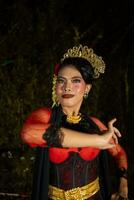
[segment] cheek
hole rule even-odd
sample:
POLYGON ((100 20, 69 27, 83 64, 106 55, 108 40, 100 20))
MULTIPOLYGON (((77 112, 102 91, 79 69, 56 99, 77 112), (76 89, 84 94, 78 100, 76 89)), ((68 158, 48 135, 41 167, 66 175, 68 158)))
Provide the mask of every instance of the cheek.
POLYGON ((63 85, 61 85, 57 84, 56 87, 56 94, 60 94, 61 93, 63 89, 63 85))
POLYGON ((82 93, 82 95, 85 91, 85 84, 78 84, 80 85, 76 84, 78 85, 74 85, 74 91, 80 93, 82 93))

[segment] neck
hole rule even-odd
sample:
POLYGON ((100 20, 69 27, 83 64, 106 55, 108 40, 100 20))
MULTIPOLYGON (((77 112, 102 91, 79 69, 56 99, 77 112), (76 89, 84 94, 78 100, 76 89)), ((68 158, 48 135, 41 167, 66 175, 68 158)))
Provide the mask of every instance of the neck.
POLYGON ((79 113, 80 108, 74 108, 76 109, 69 107, 62 107, 63 113, 64 113, 68 116, 77 116, 79 113))

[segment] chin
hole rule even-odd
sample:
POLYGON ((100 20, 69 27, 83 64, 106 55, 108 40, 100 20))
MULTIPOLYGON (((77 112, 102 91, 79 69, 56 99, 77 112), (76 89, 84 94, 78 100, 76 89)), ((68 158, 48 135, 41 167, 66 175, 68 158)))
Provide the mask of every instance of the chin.
POLYGON ((68 103, 62 102, 61 103, 60 102, 61 106, 68 107, 74 107, 76 105, 72 103, 68 103))
POLYGON ((61 106, 71 108, 76 107, 76 105, 79 106, 81 105, 81 102, 75 102, 71 100, 69 101, 62 101, 60 102, 61 106))

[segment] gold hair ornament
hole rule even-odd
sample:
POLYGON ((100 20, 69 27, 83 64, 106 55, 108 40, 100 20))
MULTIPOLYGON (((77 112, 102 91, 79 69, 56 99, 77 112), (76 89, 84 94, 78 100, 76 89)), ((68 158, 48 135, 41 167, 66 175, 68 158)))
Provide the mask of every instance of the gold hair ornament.
POLYGON ((94 70, 94 78, 98 78, 100 74, 100 73, 104 73, 105 71, 105 64, 101 57, 95 54, 92 48, 88 48, 87 46, 78 45, 80 46, 74 46, 71 50, 71 48, 64 54, 62 59, 61 60, 62 63, 64 59, 70 57, 80 57, 86 59, 90 63, 94 70))
POLYGON ((53 102, 52 107, 56 106, 54 105, 58 106, 59 102, 58 104, 58 101, 56 93, 56 85, 57 77, 54 73, 53 80, 52 93, 52 100, 53 102))

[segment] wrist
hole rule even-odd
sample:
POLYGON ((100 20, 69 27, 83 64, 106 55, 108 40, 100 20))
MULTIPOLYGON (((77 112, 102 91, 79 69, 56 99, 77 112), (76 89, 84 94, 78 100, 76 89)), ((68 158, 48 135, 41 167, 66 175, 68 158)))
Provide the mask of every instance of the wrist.
POLYGON ((127 180, 128 178, 128 173, 127 169, 123 167, 124 168, 120 168, 118 171, 118 174, 120 178, 123 178, 127 180))
POLYGON ((93 142, 94 140, 94 147, 101 149, 104 145, 104 140, 102 135, 95 134, 93 135, 94 137, 93 142))

